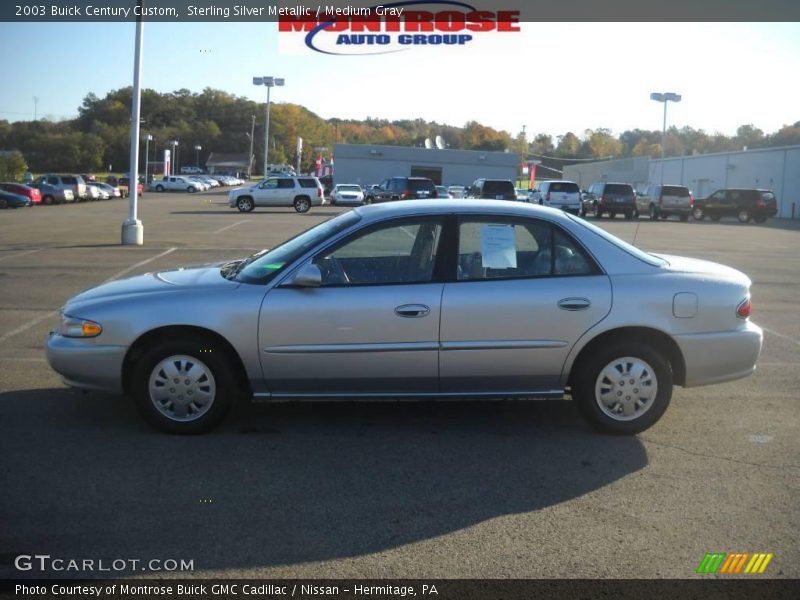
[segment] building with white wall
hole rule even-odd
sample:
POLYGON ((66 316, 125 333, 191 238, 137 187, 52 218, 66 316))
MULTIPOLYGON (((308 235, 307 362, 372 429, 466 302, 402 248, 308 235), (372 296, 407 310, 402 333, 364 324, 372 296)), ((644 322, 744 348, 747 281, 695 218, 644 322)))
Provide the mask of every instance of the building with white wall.
POLYGON ((785 218, 800 218, 800 146, 787 146, 668 158, 663 161, 659 159, 635 158, 612 161, 602 161, 564 167, 564 177, 577 182, 584 189, 596 181, 618 181, 630 183, 640 190, 648 183, 663 183, 684 185, 691 189, 697 198, 705 198, 718 189, 729 188, 753 188, 770 189, 775 193, 778 203, 778 216, 785 218))

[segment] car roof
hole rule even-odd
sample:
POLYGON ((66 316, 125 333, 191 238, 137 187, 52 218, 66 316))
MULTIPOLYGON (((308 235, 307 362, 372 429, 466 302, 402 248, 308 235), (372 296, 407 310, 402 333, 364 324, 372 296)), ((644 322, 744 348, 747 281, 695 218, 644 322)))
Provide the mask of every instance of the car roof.
POLYGON ((441 199, 433 200, 416 200, 398 201, 368 205, 353 209, 366 221, 379 221, 388 218, 421 216, 435 214, 472 214, 505 216, 542 217, 552 220, 564 221, 568 220, 563 211, 534 204, 515 202, 504 200, 481 200, 441 199))

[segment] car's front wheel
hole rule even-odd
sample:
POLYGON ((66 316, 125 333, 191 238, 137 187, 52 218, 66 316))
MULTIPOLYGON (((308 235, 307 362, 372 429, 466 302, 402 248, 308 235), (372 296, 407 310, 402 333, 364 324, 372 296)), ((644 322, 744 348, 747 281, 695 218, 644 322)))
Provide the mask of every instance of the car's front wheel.
POLYGON ((751 220, 751 216, 748 210, 744 209, 743 209, 738 212, 738 220, 742 223, 747 223, 751 220))
POLYGON ((254 204, 253 200, 249 197, 242 197, 237 200, 237 207, 240 212, 251 212, 254 208, 254 204))
POLYGON ((159 185, 156 186, 155 190, 158 192, 163 192, 164 190, 164 186, 159 184, 159 185))
POLYGON ((198 190, 193 186, 189 186, 187 189, 187 192, 190 193, 194 193, 198 190))
POLYGON ((231 405, 237 387, 229 364, 224 357, 224 353, 213 344, 199 338, 160 342, 146 352, 135 365, 132 377, 131 394, 142 417, 156 428, 167 433, 190 434, 202 433, 210 430, 220 422, 231 405))
POLYGON ((669 362, 658 351, 642 343, 632 342, 614 344, 598 349, 581 364, 573 385, 573 397, 582 413, 592 426, 605 433, 634 435, 645 430, 657 422, 667 409, 672 395, 672 370, 669 362))
POLYGON ((297 213, 305 213, 309 211, 311 207, 311 201, 306 197, 299 197, 294 200, 293 206, 297 213))

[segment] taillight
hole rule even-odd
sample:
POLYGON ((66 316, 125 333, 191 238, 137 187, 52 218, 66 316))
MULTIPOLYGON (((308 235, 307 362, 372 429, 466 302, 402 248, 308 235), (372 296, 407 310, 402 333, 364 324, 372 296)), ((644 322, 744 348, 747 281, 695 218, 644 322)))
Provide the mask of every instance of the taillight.
POLYGON ((690 207, 693 207, 695 202, 694 196, 691 194, 689 195, 690 199, 690 207))
POLYGON ((323 190, 322 189, 318 187, 317 190, 317 197, 320 198, 321 198, 323 194, 323 190))
POLYGON ((752 302, 750 297, 746 297, 738 306, 736 312, 737 317, 742 319, 746 319, 750 317, 752 313, 752 302))
POLYGON ((406 190, 401 193, 401 199, 407 199, 411 196, 411 192, 408 190, 406 190))

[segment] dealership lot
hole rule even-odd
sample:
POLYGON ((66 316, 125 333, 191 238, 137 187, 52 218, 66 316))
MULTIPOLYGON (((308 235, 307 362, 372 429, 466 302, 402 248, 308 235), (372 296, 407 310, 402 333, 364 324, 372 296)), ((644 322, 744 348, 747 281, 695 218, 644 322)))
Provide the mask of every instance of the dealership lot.
MULTIPOLYGON (((767 226, 715 223, 598 221, 611 232, 648 250, 706 258, 739 268, 753 278, 754 321, 765 328, 765 347, 756 374, 746 379, 707 388, 676 389, 670 409, 656 426, 635 438, 605 437, 590 431, 570 402, 504 402, 279 404, 240 406, 214 434, 198 437, 169 437, 150 430, 125 399, 67 389, 44 360, 43 341, 64 301, 78 291, 110 279, 175 266, 236 258, 274 244, 343 210, 324 205, 300 216, 291 209, 259 209, 246 215, 228 208, 224 191, 195 194, 147 194, 140 206, 147 244, 141 248, 119 247, 119 231, 128 209, 124 200, 0 212, 0 428, 2 493, 0 497, 0 576, 42 576, 13 570, 16 555, 39 553, 66 558, 193 559, 197 576, 335 577, 691 577, 706 552, 774 552, 767 576, 800 577, 800 552, 794 535, 800 525, 800 448, 797 440, 800 333, 796 299, 800 293, 800 228, 780 222, 767 226)), ((50 571, 46 576, 85 575, 50 571)))

